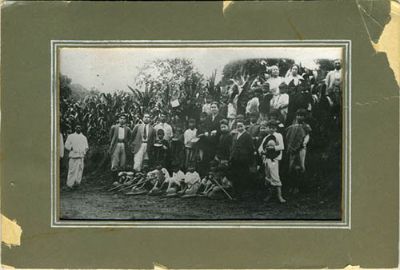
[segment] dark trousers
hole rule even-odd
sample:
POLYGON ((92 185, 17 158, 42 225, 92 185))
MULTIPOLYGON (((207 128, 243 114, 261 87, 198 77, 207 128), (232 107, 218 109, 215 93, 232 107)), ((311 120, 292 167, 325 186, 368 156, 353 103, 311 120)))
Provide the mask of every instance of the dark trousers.
POLYGON ((248 161, 238 160, 231 160, 230 172, 231 174, 230 178, 233 183, 233 184, 235 195, 239 196, 244 194, 243 193, 248 189, 248 183, 250 180, 249 163, 248 161))

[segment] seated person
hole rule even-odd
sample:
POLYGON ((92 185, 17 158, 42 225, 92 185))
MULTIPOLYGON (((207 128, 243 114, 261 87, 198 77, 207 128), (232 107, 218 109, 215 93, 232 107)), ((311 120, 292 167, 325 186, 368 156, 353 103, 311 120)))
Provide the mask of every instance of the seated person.
POLYGON ((218 170, 216 174, 215 181, 215 182, 219 182, 218 183, 213 184, 207 193, 207 197, 215 199, 219 199, 226 198, 226 192, 229 194, 228 192, 232 189, 232 184, 227 178, 225 170, 218 170))
POLYGON ((194 196, 196 195, 199 188, 200 187, 201 179, 199 175, 195 170, 195 167, 192 163, 188 168, 188 172, 186 173, 184 182, 184 186, 180 193, 182 193, 184 197, 194 196))
POLYGON ((170 177, 168 171, 164 168, 162 166, 159 162, 156 166, 156 169, 148 173, 148 180, 152 186, 152 187, 148 194, 151 195, 157 195, 163 192, 163 190, 166 186, 165 183, 170 177))
POLYGON ((199 191, 201 195, 207 195, 207 194, 212 188, 215 185, 214 180, 215 174, 215 170, 210 170, 207 176, 202 179, 200 184, 199 191))
POLYGON ((173 171, 172 177, 166 179, 167 187, 166 194, 170 196, 176 195, 177 193, 181 188, 183 181, 184 183, 185 178, 185 174, 180 170, 179 165, 180 164, 174 164, 172 169, 173 171))

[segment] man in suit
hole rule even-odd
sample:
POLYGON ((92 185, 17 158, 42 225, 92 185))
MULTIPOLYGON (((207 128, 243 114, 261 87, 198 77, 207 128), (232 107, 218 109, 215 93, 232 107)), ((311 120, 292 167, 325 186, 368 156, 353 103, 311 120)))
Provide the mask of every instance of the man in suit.
POLYGON ((116 171, 125 169, 126 161, 126 152, 130 138, 131 134, 131 130, 126 125, 126 117, 123 113, 119 117, 118 124, 112 126, 109 135, 111 144, 110 142, 109 152, 111 155, 111 170, 116 171))
POLYGON ((134 161, 134 171, 141 171, 144 161, 149 159, 149 155, 151 155, 151 151, 154 143, 156 134, 155 130, 150 123, 150 114, 145 113, 143 117, 143 123, 137 124, 134 128, 132 132, 133 144, 132 142, 133 147, 134 161))
POLYGON ((211 109, 211 114, 209 117, 209 130, 210 138, 209 136, 210 152, 210 159, 214 159, 219 142, 219 138, 221 133, 220 128, 220 121, 224 118, 220 115, 219 110, 218 103, 216 102, 212 102, 211 104, 210 111, 211 109))
POLYGON ((254 150, 253 143, 252 139, 250 135, 245 129, 244 120, 238 120, 236 126, 238 132, 234 135, 230 159, 230 163, 231 179, 233 183, 236 197, 240 198, 247 186, 246 181, 248 181, 250 176, 249 168, 252 161, 254 150))

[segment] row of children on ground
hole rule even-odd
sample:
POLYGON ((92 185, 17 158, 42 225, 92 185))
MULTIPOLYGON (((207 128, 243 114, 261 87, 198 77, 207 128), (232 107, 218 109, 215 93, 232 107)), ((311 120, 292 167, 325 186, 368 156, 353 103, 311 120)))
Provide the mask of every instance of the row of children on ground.
POLYGON ((227 167, 223 166, 218 166, 218 162, 214 162, 210 168, 209 172, 205 177, 201 178, 193 163, 189 165, 186 173, 183 173, 179 166, 173 165, 172 174, 159 163, 156 164, 155 169, 147 173, 139 172, 120 172, 118 175, 119 179, 113 183, 113 187, 108 191, 113 191, 122 192, 127 195, 140 195, 145 194, 153 196, 162 195, 169 197, 178 197, 187 198, 200 196, 217 199, 222 198, 226 198, 233 199, 230 193, 232 189, 232 184, 227 177, 227 167))

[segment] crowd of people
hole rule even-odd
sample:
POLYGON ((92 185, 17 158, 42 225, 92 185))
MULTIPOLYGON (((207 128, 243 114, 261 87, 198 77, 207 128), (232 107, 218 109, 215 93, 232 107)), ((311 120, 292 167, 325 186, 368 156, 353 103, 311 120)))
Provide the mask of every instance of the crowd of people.
MULTIPOLYGON (((268 67, 269 72, 249 82, 247 77, 242 76, 232 80, 226 102, 217 102, 210 96, 206 96, 200 113, 185 119, 174 118, 166 112, 161 112, 156 123, 152 123, 152 115, 145 113, 139 123, 132 128, 127 126, 127 116, 123 114, 118 115, 118 123, 112 126, 109 135, 110 146, 108 150, 111 157, 111 169, 117 182, 122 172, 131 170, 135 174, 144 175, 131 191, 135 194, 147 193, 151 195, 165 194, 169 196, 227 196, 231 198, 241 199, 246 194, 251 194, 252 183, 263 183, 267 192, 266 200, 270 199, 272 194, 281 203, 286 202, 282 190, 281 176, 283 171, 286 177, 293 179, 289 191, 297 193, 306 172, 307 145, 313 135, 313 122, 316 118, 333 128, 340 129, 341 113, 342 72, 340 59, 334 62, 335 67, 320 83, 312 71, 305 70, 304 74, 299 74, 300 67, 294 64, 285 76, 281 77, 277 66, 268 67), (329 108, 324 117, 315 117, 317 104, 325 101, 329 108), (242 95, 245 85, 250 85, 247 95, 242 95), (284 157, 288 166, 279 166, 284 157)), ((88 149, 87 141, 77 124, 74 133, 69 135, 65 144, 70 159, 67 186, 72 188, 80 183, 84 164, 83 159, 88 149)))

